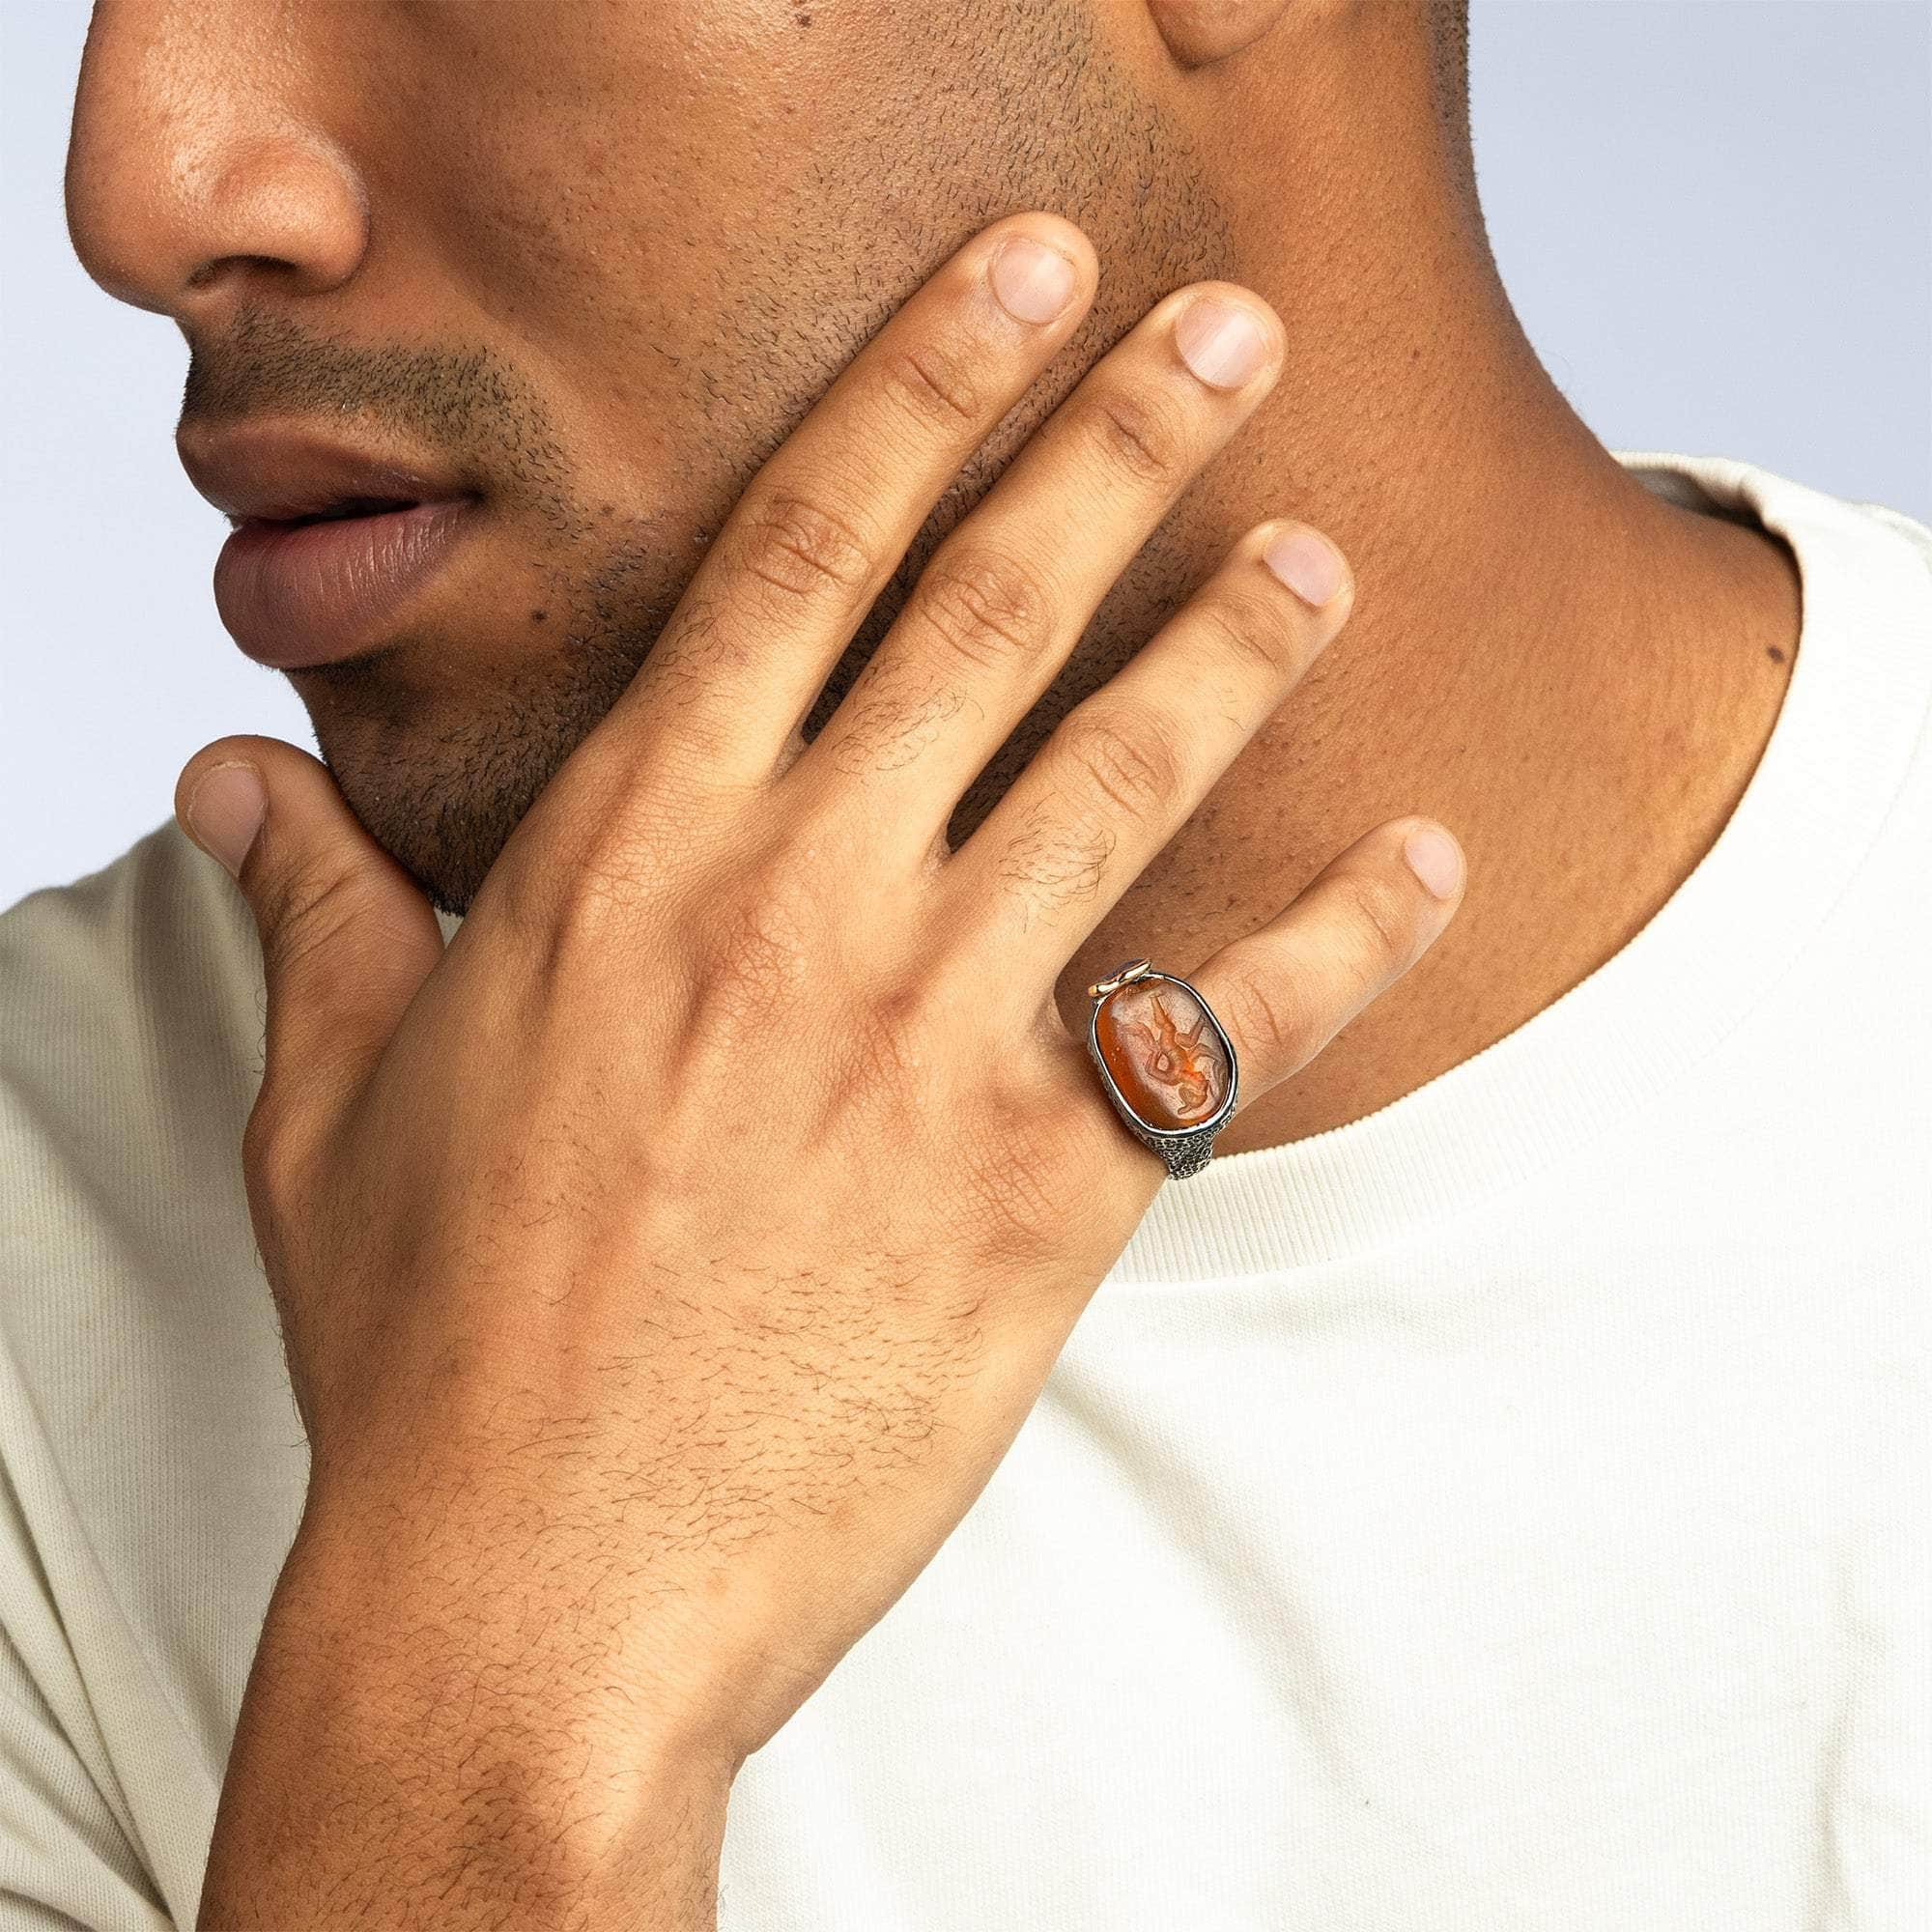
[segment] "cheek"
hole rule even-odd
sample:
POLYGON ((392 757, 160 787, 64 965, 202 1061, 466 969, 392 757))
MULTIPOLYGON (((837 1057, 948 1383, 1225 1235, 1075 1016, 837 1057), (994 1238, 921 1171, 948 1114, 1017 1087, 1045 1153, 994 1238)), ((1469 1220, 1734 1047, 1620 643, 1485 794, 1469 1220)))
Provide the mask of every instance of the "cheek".
POLYGON ((569 472, 557 486, 582 505, 674 502, 691 530, 710 526, 839 369, 953 244, 1010 199, 977 191, 951 124, 931 126, 915 163, 905 156, 908 105, 936 92, 908 71, 906 20, 867 0, 835 0, 803 28, 806 1, 738 0, 733 5, 548 0, 536 9, 492 0, 444 0, 415 11, 416 32, 384 43, 389 82, 360 89, 359 136, 372 162, 372 227, 391 252, 385 280, 418 307, 420 330, 453 348, 472 339, 518 368, 540 395, 569 472), (946 182, 971 206, 952 210, 946 182))
MULTIPOLYGON (((443 296, 469 289, 479 311, 546 349, 670 318, 682 343, 810 329, 794 306, 805 297, 868 330, 884 318, 866 297, 901 300, 919 275, 984 220, 1029 202, 1093 213, 1096 195, 1060 179, 1053 145, 1040 142, 1038 77, 1052 59, 1094 87, 1056 38, 1034 50, 1015 43, 1010 0, 945 0, 946 32, 922 25, 903 0, 389 0, 385 30, 340 34, 361 70, 353 114, 378 156, 407 270, 443 296), (736 298, 794 312, 730 325, 724 316, 736 298)), ((1094 125, 1059 88, 1053 98, 1070 125, 1094 125)), ((1130 176, 1145 176, 1143 142, 1134 141, 1130 176)))
POLYGON ((381 142, 408 229, 426 238, 493 317, 530 327, 546 343, 620 323, 630 301, 684 318, 683 329, 698 328, 734 273, 757 272, 762 234, 781 234, 786 211, 823 171, 825 128, 862 128, 870 119, 830 32, 797 25, 812 10, 780 0, 608 6, 585 0, 548 0, 538 9, 444 0, 416 10, 407 56, 412 72, 441 77, 442 85, 384 90, 394 104, 381 142), (753 259, 740 270, 732 258, 749 243, 753 259))

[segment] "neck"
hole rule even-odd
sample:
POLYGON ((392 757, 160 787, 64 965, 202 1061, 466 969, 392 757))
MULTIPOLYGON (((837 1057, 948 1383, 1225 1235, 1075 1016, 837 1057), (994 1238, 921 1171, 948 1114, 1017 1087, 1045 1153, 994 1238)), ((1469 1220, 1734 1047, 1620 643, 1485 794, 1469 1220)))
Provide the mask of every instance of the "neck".
MULTIPOLYGON (((1182 972, 1277 912, 1342 848, 1384 819, 1414 810, 1441 819, 1464 845, 1470 876, 1460 915, 1430 953, 1302 1073, 1246 1108, 1218 1145, 1230 1152, 1303 1137, 1372 1113, 1511 1031, 1624 946, 1696 864, 1740 796, 1769 734, 1796 647, 1799 586, 1786 552, 1763 533, 1669 506, 1634 481, 1580 422, 1539 363, 1505 298, 1434 98, 1435 77, 1378 8, 1347 16, 1295 49, 1308 99, 1372 102, 1370 112, 1299 117, 1257 99, 1216 104, 1216 113, 1281 156, 1278 176, 1235 212, 1244 258, 1235 275, 1270 298, 1290 330, 1286 371, 1269 402, 1181 507, 1174 541, 1197 582, 1241 531, 1269 515, 1293 514, 1330 532, 1349 554, 1358 582, 1352 620, 1207 802, 1070 962, 1060 990, 1068 1021, 1085 1024, 1085 984, 1135 954, 1182 972), (1290 234, 1281 209, 1312 209, 1314 219, 1290 234)), ((1107 624, 1145 638, 1173 602, 1127 580, 1107 624)))

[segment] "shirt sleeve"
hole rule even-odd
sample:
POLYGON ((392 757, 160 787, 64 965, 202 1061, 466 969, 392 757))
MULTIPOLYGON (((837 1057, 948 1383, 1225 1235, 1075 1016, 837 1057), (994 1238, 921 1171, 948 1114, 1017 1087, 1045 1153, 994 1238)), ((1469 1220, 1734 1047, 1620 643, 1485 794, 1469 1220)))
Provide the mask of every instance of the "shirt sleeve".
MULTIPOLYGON (((61 1722, 47 1691, 28 1667, 25 1655, 64 1656, 57 1616, 45 1596, 4 1463, 0 1463, 0 1925, 17 1932, 178 1932, 97 1775, 61 1722)), ((87 1696, 76 1673, 66 1688, 85 1710, 87 1696)))

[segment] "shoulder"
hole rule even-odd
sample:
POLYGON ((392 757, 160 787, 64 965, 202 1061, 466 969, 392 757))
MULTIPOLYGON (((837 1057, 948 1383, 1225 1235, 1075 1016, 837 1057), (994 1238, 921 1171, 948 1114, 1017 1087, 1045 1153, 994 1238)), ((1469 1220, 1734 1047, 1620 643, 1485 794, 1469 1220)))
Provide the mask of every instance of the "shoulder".
POLYGON ((200 852, 172 820, 142 838, 111 864, 70 884, 34 892, 0 915, 0 1005, 9 1018, 0 1033, 0 1224, 12 1238, 64 1220, 81 1196, 104 1212, 152 1201, 157 1219, 165 1212, 155 1192, 203 1178, 206 1158, 229 1160, 259 1079, 262 999, 259 950, 245 905, 219 866, 200 852))
POLYGON ((1770 793, 1791 820, 1785 829, 1800 839, 1830 829, 1847 867, 1885 830, 1895 839, 1918 837, 1932 809, 1932 527, 1889 505, 1832 494, 1737 458, 1616 451, 1615 456, 1646 488, 1685 507, 1756 526, 1782 540, 1796 562, 1802 587, 1802 621, 1797 657, 1774 736, 1752 782, 1757 816, 1766 814, 1770 793))
POLYGON ((1831 493, 1742 458, 1620 449, 1611 454, 1651 492, 1690 508, 1759 524, 1782 536, 1804 563, 1806 553, 1823 547, 1853 554, 1878 571, 1878 590, 1895 597, 1898 612, 1923 625, 1932 618, 1932 527, 1887 504, 1831 493))
POLYGON ((232 956, 236 935, 246 930, 246 909, 231 883, 171 819, 142 837, 109 864, 73 881, 32 892, 0 913, 0 980, 11 1001, 23 998, 72 1010, 92 996, 110 991, 117 1003, 135 980, 156 985, 208 961, 210 951, 232 956))
POLYGON ((80 1872, 92 1898, 127 1898, 125 1922, 160 1925, 152 1899, 191 1900, 212 1825, 240 1679, 299 1512, 306 1453, 252 1238, 238 1152, 259 1076, 261 979, 252 921, 228 876, 169 821, 92 875, 30 895, 0 914, 0 1821, 24 1821, 49 1873, 80 1872))

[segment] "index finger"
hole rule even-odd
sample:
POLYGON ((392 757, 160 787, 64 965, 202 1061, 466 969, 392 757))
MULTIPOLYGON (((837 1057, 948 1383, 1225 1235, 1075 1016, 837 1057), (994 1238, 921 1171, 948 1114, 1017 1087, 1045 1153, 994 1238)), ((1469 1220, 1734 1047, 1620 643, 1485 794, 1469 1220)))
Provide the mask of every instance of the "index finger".
POLYGON ((948 258, 863 348, 739 497, 636 677, 592 734, 600 753, 634 770, 680 751, 700 762, 707 778, 754 782, 774 775, 817 693, 945 489, 1076 327, 1098 281, 1094 247, 1073 222, 1037 211, 998 220, 948 258), (675 680, 676 704, 660 702, 675 680))

